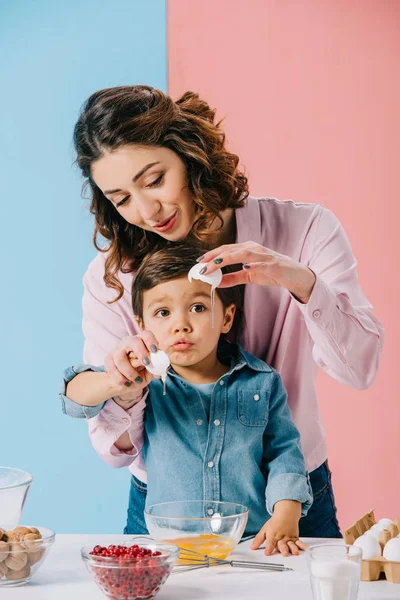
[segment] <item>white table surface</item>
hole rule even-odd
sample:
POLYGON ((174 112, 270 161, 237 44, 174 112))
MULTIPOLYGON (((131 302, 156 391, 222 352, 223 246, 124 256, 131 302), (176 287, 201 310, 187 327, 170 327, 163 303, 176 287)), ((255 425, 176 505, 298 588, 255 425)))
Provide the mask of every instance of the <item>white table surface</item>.
MULTIPOLYGON (((251 541, 241 543, 230 556, 250 560, 262 560, 282 563, 293 568, 294 572, 271 572, 234 568, 227 566, 202 569, 184 573, 172 574, 156 596, 157 600, 308 600, 313 600, 304 553, 297 557, 284 558, 279 555, 265 557, 262 550, 250 551, 251 541)), ((80 548, 87 544, 93 546, 99 543, 103 545, 114 543, 116 539, 133 538, 131 536, 68 534, 59 534, 45 561, 28 585, 12 588, 0 587, 0 600, 104 600, 106 597, 94 583, 80 556, 80 548)), ((380 580, 376 582, 361 582, 358 600, 373 600, 400 599, 400 585, 380 580)), ((306 544, 323 543, 341 543, 337 540, 304 538, 306 544)))

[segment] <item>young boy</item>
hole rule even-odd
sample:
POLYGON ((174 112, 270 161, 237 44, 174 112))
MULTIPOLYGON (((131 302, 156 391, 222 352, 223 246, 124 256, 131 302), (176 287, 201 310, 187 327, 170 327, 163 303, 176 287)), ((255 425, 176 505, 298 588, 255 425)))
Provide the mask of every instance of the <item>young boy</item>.
POLYGON ((132 293, 133 310, 142 332, 130 342, 129 358, 136 375, 129 388, 129 401, 123 402, 128 389, 101 368, 86 365, 69 369, 65 377, 64 411, 72 416, 91 416, 90 407, 97 407, 97 414, 88 422, 93 445, 104 459, 123 453, 132 461, 137 459, 141 450, 147 473, 148 491, 146 504, 179 500, 231 501, 246 505, 250 510, 245 534, 257 534, 252 547, 257 548, 266 540, 266 555, 276 548, 283 554, 296 554, 305 547, 298 539, 298 523, 301 516, 306 514, 312 502, 312 493, 300 446, 299 434, 292 420, 280 375, 261 360, 243 351, 238 345, 228 343, 225 338, 232 326, 240 300, 239 288, 217 288, 212 328, 211 285, 198 280, 188 281, 187 274, 199 253, 199 248, 181 242, 147 255, 135 276, 132 293), (101 418, 107 402, 115 402, 129 408, 142 400, 147 386, 143 443, 140 430, 136 434, 120 433, 110 420, 101 418), (161 380, 152 376, 145 368, 150 350, 154 345, 168 353, 171 364, 168 372, 165 396, 161 380), (110 431, 114 437, 114 444, 110 449, 110 431), (136 396, 132 401, 132 389, 136 396))

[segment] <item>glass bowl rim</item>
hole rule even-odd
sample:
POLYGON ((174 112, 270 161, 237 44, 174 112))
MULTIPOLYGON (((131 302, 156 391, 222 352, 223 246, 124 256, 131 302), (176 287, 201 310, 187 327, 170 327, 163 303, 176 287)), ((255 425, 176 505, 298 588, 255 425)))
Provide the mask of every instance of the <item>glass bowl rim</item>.
POLYGON ((355 546, 352 544, 340 543, 339 541, 336 543, 331 543, 323 544, 325 543, 313 544, 311 545, 306 548, 306 553, 308 556, 312 556, 312 550, 319 548, 325 548, 330 549, 335 548, 350 549, 350 548, 354 550, 355 549, 360 550, 360 553, 356 552, 356 554, 360 554, 362 549, 355 546))
POLYGON ((22 473, 28 476, 26 480, 20 483, 8 485, 3 487, 0 487, 0 491, 2 491, 29 485, 31 484, 33 480, 33 476, 28 472, 22 469, 0 465, 0 473, 2 469, 7 469, 11 471, 15 471, 19 473, 22 473))
POLYGON ((167 519, 173 521, 208 521, 212 520, 215 514, 218 514, 218 518, 222 520, 232 519, 240 517, 249 513, 249 509, 244 505, 234 502, 193 500, 187 501, 183 500, 181 501, 176 501, 157 503, 145 508, 145 516, 148 516, 152 519, 167 519), (192 504, 201 504, 205 505, 210 504, 225 504, 240 507, 245 510, 241 512, 231 515, 222 516, 218 513, 214 512, 213 515, 206 517, 179 517, 156 515, 147 511, 150 509, 159 506, 167 506, 179 503, 192 504))
MULTIPOLYGON (((42 527, 34 527, 39 530, 42 536, 42 538, 35 540, 26 540, 29 542, 30 550, 36 546, 40 546, 44 544, 48 544, 53 543, 55 539, 56 533, 48 528, 42 527), (47 533, 43 536, 41 530, 46 530, 47 533)), ((14 545, 22 545, 25 540, 21 540, 17 541, 4 542, 11 546, 14 545)), ((12 549, 12 553, 26 552, 27 548, 22 548, 20 549, 12 549)), ((29 528, 29 525, 18 525, 18 527, 25 527, 29 528)))
MULTIPOLYGON (((133 545, 140 539, 147 540, 136 544, 146 548, 150 548, 159 551, 165 550, 165 552, 160 555, 146 557, 150 560, 155 561, 160 561, 172 558, 174 559, 178 557, 181 549, 178 546, 155 540, 152 538, 136 538, 134 537, 129 540, 121 540, 126 543, 118 544, 123 546, 128 544, 133 545)), ((92 551, 95 546, 87 544, 81 547, 81 557, 84 561, 93 562, 97 566, 115 564, 113 565, 119 568, 124 568, 131 565, 134 562, 138 562, 137 557, 127 557, 124 563, 117 563, 120 557, 112 557, 91 555, 87 550, 89 547, 92 551)), ((118 545, 116 544, 108 544, 111 545, 118 545)))

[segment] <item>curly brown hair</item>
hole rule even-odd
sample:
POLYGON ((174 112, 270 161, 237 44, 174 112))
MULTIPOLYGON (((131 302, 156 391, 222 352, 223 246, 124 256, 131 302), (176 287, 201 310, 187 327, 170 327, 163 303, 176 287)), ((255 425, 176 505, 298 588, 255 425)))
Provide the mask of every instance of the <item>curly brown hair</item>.
POLYGON ((84 104, 74 130, 74 143, 77 156, 76 161, 85 178, 84 189, 90 188, 91 200, 90 211, 95 217, 94 244, 97 250, 108 253, 105 263, 104 283, 118 292, 114 302, 122 297, 123 287, 117 276, 117 271, 128 272, 136 270, 148 252, 162 248, 167 241, 155 233, 144 230, 127 222, 97 186, 91 177, 91 165, 105 153, 126 145, 135 144, 166 147, 175 152, 185 165, 189 189, 196 205, 196 220, 190 233, 205 244, 211 223, 217 218, 222 228, 223 222, 220 213, 228 208, 242 208, 248 195, 248 180, 238 167, 239 157, 225 148, 225 135, 220 126, 222 121, 215 123, 215 111, 195 93, 187 91, 176 101, 161 91, 145 85, 115 87, 98 91, 91 95, 84 104), (98 234, 110 242, 106 248, 98 245, 98 234))

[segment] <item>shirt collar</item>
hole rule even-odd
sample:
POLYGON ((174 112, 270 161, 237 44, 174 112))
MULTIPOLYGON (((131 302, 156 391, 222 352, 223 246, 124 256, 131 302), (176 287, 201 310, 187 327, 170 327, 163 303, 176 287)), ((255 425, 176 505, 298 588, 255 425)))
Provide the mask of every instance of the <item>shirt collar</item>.
POLYGON ((257 372, 271 372, 272 370, 270 366, 260 359, 244 351, 239 344, 229 342, 223 339, 221 339, 218 346, 218 358, 226 364, 230 364, 231 368, 236 370, 245 366, 257 372))
MULTIPOLYGON (((244 367, 247 367, 256 372, 272 372, 272 368, 260 359, 244 351, 239 344, 231 343, 224 339, 219 340, 217 354, 220 361, 230 366, 230 371, 238 370, 244 367)), ((174 370, 171 365, 168 369, 168 374, 184 382, 186 381, 178 374, 174 370)))
POLYGON ((258 199, 249 195, 245 202, 245 206, 242 208, 236 209, 235 213, 236 217, 237 237, 237 242, 240 243, 248 241, 253 241, 257 243, 261 243, 261 219, 258 199))

